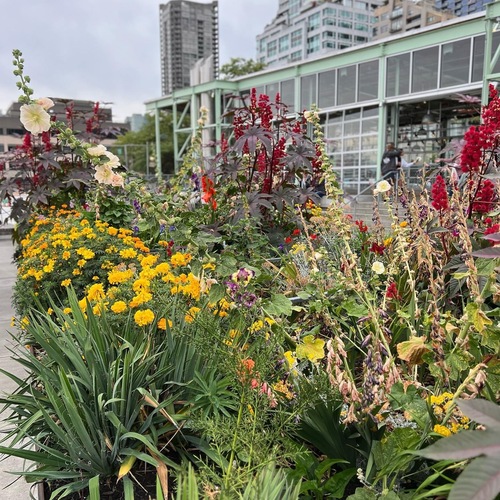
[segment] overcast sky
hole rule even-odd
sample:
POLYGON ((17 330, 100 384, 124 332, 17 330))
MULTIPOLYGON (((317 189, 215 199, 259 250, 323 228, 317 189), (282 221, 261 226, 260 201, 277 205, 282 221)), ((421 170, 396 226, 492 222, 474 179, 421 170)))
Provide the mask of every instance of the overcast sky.
MULTIPOLYGON (((25 74, 31 76, 31 85, 37 97, 48 96, 89 100, 112 103, 114 121, 122 121, 133 113, 145 113, 144 101, 161 96, 159 41, 159 4, 167 1, 152 0, 0 0, 0 111, 4 113, 13 101, 17 101, 19 95, 16 85, 17 78, 13 74, 12 49, 21 49, 25 62, 25 74)), ((277 13, 278 0, 219 0, 220 61, 222 65, 232 57, 256 58, 255 38, 277 13)))

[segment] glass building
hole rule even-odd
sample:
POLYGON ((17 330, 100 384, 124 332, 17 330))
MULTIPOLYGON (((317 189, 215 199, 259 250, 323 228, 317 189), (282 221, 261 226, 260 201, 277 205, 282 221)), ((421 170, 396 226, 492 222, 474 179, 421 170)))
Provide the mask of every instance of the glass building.
POLYGON ((175 91, 170 95, 146 103, 147 110, 156 113, 158 123, 160 109, 173 113, 175 158, 178 166, 189 143, 189 138, 197 127, 198 111, 203 99, 209 99, 209 121, 204 142, 218 141, 228 124, 220 118, 227 109, 240 105, 253 87, 272 98, 278 91, 292 113, 307 110, 314 104, 318 105, 326 144, 339 180, 346 193, 358 194, 380 177, 379 166, 385 144, 390 141, 405 149, 408 162, 418 156, 428 162, 436 160, 445 145, 454 139, 460 139, 471 124, 478 123, 481 102, 488 102, 488 83, 500 81, 500 63, 499 59, 500 31, 496 31, 500 14, 500 1, 485 6, 487 11, 458 18, 378 42, 373 42, 321 58, 249 75, 230 81, 216 81, 175 91), (191 116, 191 126, 181 126, 186 116, 191 116))

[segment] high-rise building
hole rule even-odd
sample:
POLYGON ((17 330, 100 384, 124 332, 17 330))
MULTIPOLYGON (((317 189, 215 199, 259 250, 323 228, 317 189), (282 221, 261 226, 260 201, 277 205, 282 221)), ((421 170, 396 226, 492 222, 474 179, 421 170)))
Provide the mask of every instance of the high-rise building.
POLYGON ((371 41, 375 19, 373 9, 383 4, 385 0, 280 0, 277 15, 270 24, 266 26, 263 33, 257 36, 257 60, 266 63, 268 67, 275 67, 312 58, 371 41))
POLYGON ((435 0, 435 4, 437 9, 442 10, 447 10, 451 12, 456 16, 462 16, 485 10, 485 5, 492 0, 435 0))
POLYGON ((446 10, 441 10, 436 7, 433 0, 385 0, 384 4, 375 10, 375 15, 377 20, 374 26, 374 40, 394 35, 421 28, 448 20, 456 17, 454 13, 446 10))
POLYGON ((209 3, 203 3, 185 0, 171 0, 165 4, 160 4, 160 44, 162 91, 163 95, 171 94, 173 90, 184 88, 190 86, 190 71, 197 61, 212 56, 214 77, 218 76, 219 54, 218 9, 218 1, 214 0, 209 3))

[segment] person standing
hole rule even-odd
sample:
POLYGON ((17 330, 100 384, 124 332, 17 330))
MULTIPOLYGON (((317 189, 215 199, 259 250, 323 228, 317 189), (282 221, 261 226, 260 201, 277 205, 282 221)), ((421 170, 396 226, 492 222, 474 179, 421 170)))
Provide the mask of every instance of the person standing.
POLYGON ((381 164, 381 173, 384 179, 389 181, 395 184, 399 176, 399 171, 401 167, 401 157, 400 150, 396 149, 394 142, 390 142, 386 144, 386 148, 383 154, 381 164))

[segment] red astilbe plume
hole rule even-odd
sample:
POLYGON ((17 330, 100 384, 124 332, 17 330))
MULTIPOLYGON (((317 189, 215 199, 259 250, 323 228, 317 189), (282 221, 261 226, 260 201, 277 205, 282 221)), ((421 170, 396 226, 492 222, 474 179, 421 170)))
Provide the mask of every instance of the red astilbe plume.
POLYGON ((478 192, 474 202, 472 205, 472 211, 478 213, 484 214, 490 212, 494 208, 494 204, 497 198, 495 190, 495 186, 491 180, 485 179, 483 183, 478 192))
POLYGON ((52 146, 51 141, 50 131, 45 131, 47 132, 42 132, 41 136, 42 142, 44 146, 45 152, 48 152, 52 150, 52 146))
POLYGON ((444 210, 448 209, 449 205, 446 183, 443 177, 439 174, 438 174, 434 183, 431 190, 432 204, 433 208, 437 210, 444 210))
POLYGON ((31 135, 30 133, 26 133, 23 138, 23 142, 19 149, 21 149, 28 154, 32 152, 32 140, 31 135))

